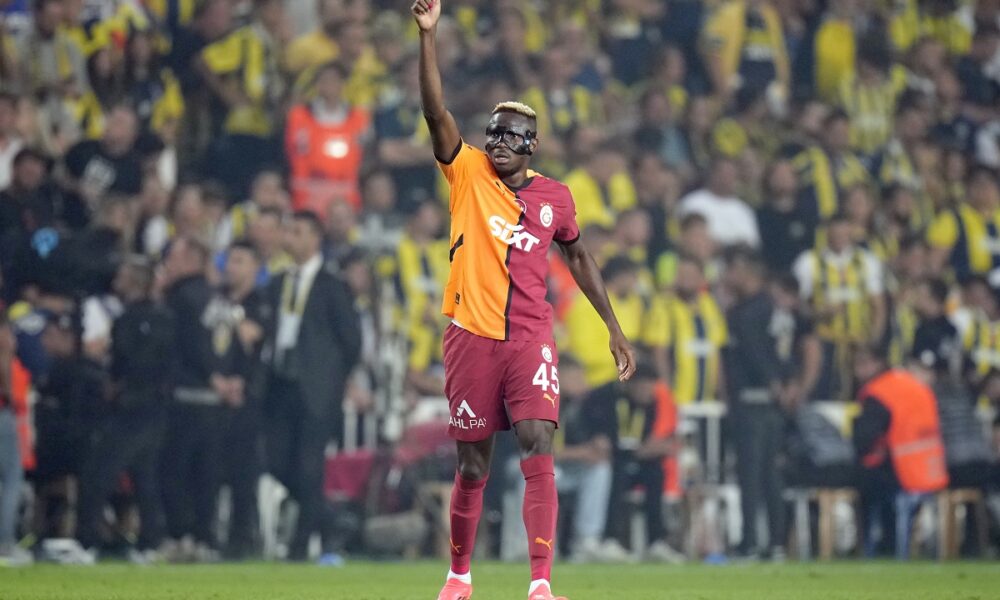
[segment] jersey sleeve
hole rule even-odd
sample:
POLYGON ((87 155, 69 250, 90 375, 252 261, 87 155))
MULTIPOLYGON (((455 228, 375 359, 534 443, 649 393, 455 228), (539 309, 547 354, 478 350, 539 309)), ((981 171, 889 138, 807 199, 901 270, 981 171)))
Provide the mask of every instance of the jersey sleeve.
POLYGON ((668 346, 670 342, 670 337, 668 313, 668 309, 665 300, 659 297, 655 297, 652 301, 647 311, 645 322, 646 326, 642 336, 644 343, 650 347, 659 348, 664 348, 668 346))
POLYGON ((928 229, 927 236, 927 240, 932 247, 940 249, 948 249, 953 247, 957 241, 959 234, 957 220, 952 212, 947 212, 938 216, 932 223, 928 229))
POLYGON ((471 167, 475 164, 475 154, 476 150, 462 140, 455 149, 453 155, 446 160, 442 160, 442 157, 435 157, 438 165, 447 180, 449 184, 453 185, 462 178, 469 176, 471 167))
POLYGON ((553 240, 563 245, 569 245, 574 243, 580 238, 580 230, 577 221, 577 212, 575 203, 571 192, 568 188, 564 191, 567 201, 567 205, 561 218, 560 223, 553 236, 553 240))
POLYGON ((209 69, 220 76, 236 71, 240 66, 243 58, 241 31, 237 31, 205 47, 202 51, 202 58, 209 69))

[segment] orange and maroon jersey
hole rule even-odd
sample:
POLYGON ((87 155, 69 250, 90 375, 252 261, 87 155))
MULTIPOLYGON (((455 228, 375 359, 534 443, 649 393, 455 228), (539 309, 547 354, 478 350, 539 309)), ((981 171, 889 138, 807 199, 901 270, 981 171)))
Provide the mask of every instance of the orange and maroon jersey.
POLYGON ((451 223, 450 244, 451 271, 444 295, 442 311, 460 326, 477 335, 498 340, 545 341, 552 339, 552 306, 546 301, 549 247, 553 241, 568 245, 579 238, 573 198, 565 185, 531 171, 525 185, 516 190, 507 187, 500 179, 485 152, 462 142, 450 164, 438 163, 451 187, 450 202, 451 223))

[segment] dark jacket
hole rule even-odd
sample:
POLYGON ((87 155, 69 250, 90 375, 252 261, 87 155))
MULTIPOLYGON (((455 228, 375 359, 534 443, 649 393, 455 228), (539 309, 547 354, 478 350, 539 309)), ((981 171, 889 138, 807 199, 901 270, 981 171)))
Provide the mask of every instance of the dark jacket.
MULTIPOLYGON (((354 308, 352 296, 345 283, 325 267, 319 270, 310 288, 304 309, 295 350, 296 372, 306 408, 310 416, 327 419, 339 412, 347 377, 360 357, 361 337, 359 318, 354 308)), ((291 275, 287 273, 273 279, 266 291, 270 313, 267 341, 267 359, 273 359, 280 316, 281 297, 286 278, 291 275)))
POLYGON ((176 324, 172 313, 166 308, 147 300, 126 306, 124 312, 113 324, 111 335, 112 343, 110 371, 115 390, 114 402, 119 409, 127 411, 164 408, 170 395, 173 376, 176 370, 174 364, 179 358, 175 351, 176 344, 175 333, 176 324))
POLYGON ((725 355, 726 361, 727 380, 734 402, 749 401, 753 403, 766 403, 770 399, 751 392, 753 398, 745 397, 748 391, 768 390, 772 383, 778 382, 782 379, 781 362, 777 354, 775 339, 772 337, 770 329, 774 308, 772 300, 766 292, 761 292, 751 297, 740 300, 727 314, 730 342, 725 355))
POLYGON ((213 292, 204 276, 196 275, 176 281, 166 293, 166 304, 174 316, 176 325, 175 352, 177 356, 175 378, 176 389, 210 389, 210 379, 212 374, 218 371, 218 358, 213 351, 212 332, 203 322, 204 314, 213 296, 213 292))

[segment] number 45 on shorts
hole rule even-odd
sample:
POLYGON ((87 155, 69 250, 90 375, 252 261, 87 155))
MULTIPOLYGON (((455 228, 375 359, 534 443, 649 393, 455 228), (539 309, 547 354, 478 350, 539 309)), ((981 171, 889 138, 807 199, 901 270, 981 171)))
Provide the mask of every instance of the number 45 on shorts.
POLYGON ((559 384, 557 366, 541 363, 533 376, 532 384, 541 388, 543 392, 548 392, 550 388, 554 394, 559 394, 559 384))

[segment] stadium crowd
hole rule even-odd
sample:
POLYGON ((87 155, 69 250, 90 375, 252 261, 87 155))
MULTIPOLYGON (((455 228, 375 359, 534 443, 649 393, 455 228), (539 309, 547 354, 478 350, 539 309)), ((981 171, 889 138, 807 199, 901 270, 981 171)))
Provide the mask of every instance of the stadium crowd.
MULTIPOLYGON (((858 488, 866 523, 948 485, 997 492, 1000 443, 987 419, 1000 399, 1000 6, 997 0, 451 0, 437 34, 448 102, 472 145, 480 146, 493 101, 519 99, 537 111, 540 143, 533 168, 570 186, 585 242, 599 259, 615 312, 643 359, 634 382, 619 385, 601 322, 554 253, 550 288, 563 364, 553 386, 563 401, 558 457, 560 491, 575 493, 567 554, 581 560, 624 560, 636 549, 629 511, 643 513, 649 558, 680 561, 680 551, 783 558, 788 535, 786 489, 858 488), (732 538, 691 551, 684 523, 694 521, 691 494, 701 483, 736 483, 743 526, 732 538), (889 367, 907 367, 936 392, 921 409, 889 402, 863 385, 889 367), (921 467, 899 457, 894 426, 919 412, 945 450, 921 467), (725 406, 722 458, 711 473, 706 421, 687 417, 693 406, 725 406), (841 428, 821 415, 823 405, 842 406, 851 419, 841 428), (932 476, 933 460, 946 461, 947 476, 932 476), (758 537, 757 512, 766 513, 768 526, 758 537)), ((208 561, 261 555, 258 481, 265 472, 283 484, 299 509, 286 556, 304 561, 318 531, 326 563, 353 547, 345 513, 369 517, 426 502, 418 482, 434 478, 443 425, 414 442, 423 407, 443 404, 441 292, 448 276, 447 187, 436 167, 419 103, 415 28, 404 5, 383 0, 3 0, 0 34, 0 289, 0 562, 18 565, 35 556, 92 563, 98 549, 125 548, 133 561, 208 561), (391 484, 395 467, 419 476, 411 490, 391 484)), ((973 543, 990 524, 971 520, 964 550, 987 552, 973 543)), ((518 479, 492 478, 500 499, 518 479)), ((881 548, 866 534, 869 555, 881 548)))

